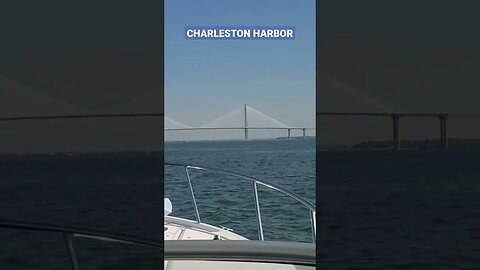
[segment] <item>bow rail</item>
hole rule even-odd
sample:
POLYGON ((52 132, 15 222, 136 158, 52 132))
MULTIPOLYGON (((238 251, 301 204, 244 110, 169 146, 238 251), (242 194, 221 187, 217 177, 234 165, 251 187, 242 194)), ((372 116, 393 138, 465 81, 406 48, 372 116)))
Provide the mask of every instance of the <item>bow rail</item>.
POLYGON ((251 183, 253 191, 253 197, 255 205, 255 209, 257 226, 258 236, 260 241, 264 241, 264 232, 262 223, 261 212, 258 193, 258 186, 260 185, 281 193, 291 198, 300 203, 309 210, 311 227, 312 242, 316 242, 316 209, 314 205, 294 193, 284 189, 279 186, 272 184, 257 178, 238 173, 237 173, 222 169, 208 167, 191 165, 175 163, 165 162, 164 165, 174 167, 183 168, 190 193, 191 200, 194 208, 195 219, 197 223, 202 223, 199 212, 189 171, 190 169, 195 170, 215 172, 237 177, 240 179, 251 183))

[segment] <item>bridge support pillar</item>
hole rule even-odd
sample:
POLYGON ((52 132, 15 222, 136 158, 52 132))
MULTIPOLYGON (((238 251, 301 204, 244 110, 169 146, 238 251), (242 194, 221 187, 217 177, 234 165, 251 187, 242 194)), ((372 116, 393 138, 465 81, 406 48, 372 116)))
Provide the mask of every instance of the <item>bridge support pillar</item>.
POLYGON ((306 129, 304 128, 302 129, 303 135, 303 139, 306 140, 306 129))
POLYGON ((288 138, 290 141, 291 137, 291 129, 287 129, 288 131, 288 138))
POLYGON ((398 115, 392 115, 393 127, 393 146, 395 150, 401 149, 400 148, 400 143, 399 128, 399 124, 400 116, 398 115))
POLYGON ((440 147, 445 149, 448 148, 448 144, 447 127, 447 116, 445 115, 441 115, 440 117, 439 115, 440 123, 440 147))

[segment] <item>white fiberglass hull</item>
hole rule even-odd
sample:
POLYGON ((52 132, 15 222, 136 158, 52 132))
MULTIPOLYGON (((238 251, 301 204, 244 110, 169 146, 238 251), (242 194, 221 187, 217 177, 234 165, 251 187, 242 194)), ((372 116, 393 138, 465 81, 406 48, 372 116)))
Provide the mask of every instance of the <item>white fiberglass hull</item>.
MULTIPOLYGON (((164 223, 164 237, 165 241, 190 240, 210 240, 214 241, 219 240, 248 240, 248 239, 232 232, 232 231, 214 226, 186 219, 176 217, 166 216, 164 223)), ((208 261, 185 261, 165 261, 164 266, 165 270, 209 269, 214 270, 227 269, 238 270, 245 269, 262 270, 266 269, 277 270, 293 270, 299 268, 289 265, 256 263, 244 262, 230 262, 208 261)))

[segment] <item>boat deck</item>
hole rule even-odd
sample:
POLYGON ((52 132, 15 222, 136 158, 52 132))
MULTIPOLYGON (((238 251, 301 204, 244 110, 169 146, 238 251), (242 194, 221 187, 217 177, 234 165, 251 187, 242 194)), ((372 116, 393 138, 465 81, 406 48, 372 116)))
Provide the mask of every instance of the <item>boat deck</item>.
POLYGON ((164 228, 164 239, 167 240, 249 240, 229 230, 202 223, 198 223, 191 220, 167 216, 169 217, 165 217, 164 228))

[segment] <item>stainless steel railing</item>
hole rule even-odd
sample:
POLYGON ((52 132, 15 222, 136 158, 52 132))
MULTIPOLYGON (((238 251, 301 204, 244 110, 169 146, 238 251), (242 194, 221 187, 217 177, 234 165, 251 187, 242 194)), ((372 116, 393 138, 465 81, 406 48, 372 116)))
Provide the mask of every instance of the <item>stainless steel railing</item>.
POLYGON ((183 168, 189 189, 194 210, 195 218, 197 223, 202 223, 201 220, 189 171, 189 169, 204 171, 208 171, 220 173, 227 175, 234 176, 245 181, 249 181, 252 185, 253 193, 253 197, 255 205, 255 210, 258 234, 259 241, 264 241, 264 232, 262 222, 260 205, 258 193, 258 185, 260 185, 281 193, 291 198, 300 203, 309 210, 311 226, 312 232, 311 231, 312 238, 312 242, 316 242, 316 209, 314 205, 294 193, 284 189, 278 186, 259 179, 254 177, 221 169, 205 167, 174 163, 165 162, 164 165, 169 166, 183 168))
POLYGON ((105 241, 125 243, 163 250, 163 241, 151 241, 153 240, 133 236, 91 229, 47 224, 16 221, 12 221, 0 220, 0 229, 9 229, 30 231, 49 232, 62 234, 64 239, 65 246, 69 261, 70 268, 73 270, 79 270, 79 266, 74 247, 73 238, 76 237, 88 238, 101 241, 105 241))

